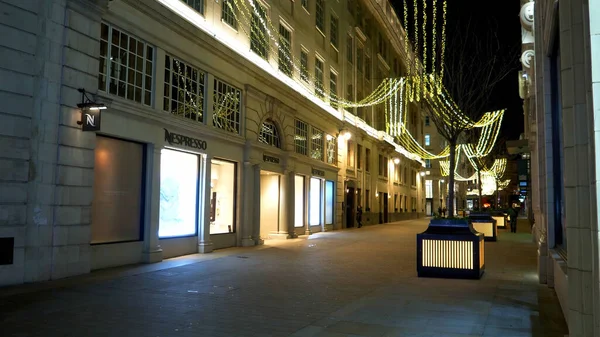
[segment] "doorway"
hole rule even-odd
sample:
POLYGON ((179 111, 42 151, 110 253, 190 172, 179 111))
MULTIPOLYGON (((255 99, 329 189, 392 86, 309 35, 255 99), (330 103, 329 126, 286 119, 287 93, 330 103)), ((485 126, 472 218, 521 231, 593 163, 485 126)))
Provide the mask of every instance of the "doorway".
POLYGON ((274 172, 261 171, 260 180, 260 234, 261 238, 266 239, 272 238, 272 235, 279 233, 280 227, 280 176, 274 172))
POLYGON ((427 200, 426 198, 426 215, 428 216, 432 216, 432 199, 428 198, 427 200))
POLYGON ((383 193, 383 221, 384 223, 388 223, 389 220, 388 215, 389 214, 388 212, 389 204, 388 193, 383 193))
POLYGON ((354 195, 355 197, 355 190, 352 186, 347 188, 346 199, 346 228, 350 228, 354 227, 354 218, 355 200, 354 195))

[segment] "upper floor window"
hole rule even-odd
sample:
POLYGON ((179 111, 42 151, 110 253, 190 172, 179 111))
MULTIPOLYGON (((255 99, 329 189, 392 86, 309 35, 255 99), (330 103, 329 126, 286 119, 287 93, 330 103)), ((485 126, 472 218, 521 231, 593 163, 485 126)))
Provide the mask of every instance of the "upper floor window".
POLYGON ((308 11, 309 3, 308 5, 308 0, 301 0, 301 4, 304 9, 308 11))
POLYGON ((279 64, 279 70, 285 74, 291 77, 292 71, 291 46, 291 32, 284 25, 280 23, 279 30, 279 48, 278 52, 279 64))
POLYGON ((300 59, 300 77, 303 81, 308 82, 309 78, 308 57, 308 52, 303 49, 301 50, 300 59))
POLYGON ((325 33, 325 1, 323 0, 316 0, 316 12, 315 10, 316 27, 323 33, 325 33))
POLYGON ((324 64, 323 66, 323 61, 317 57, 316 59, 315 57, 315 94, 320 97, 323 97, 324 93, 324 84, 323 86, 324 78, 323 70, 324 64))
POLYGON ((347 166, 350 168, 354 168, 355 166, 355 159, 356 161, 355 154, 355 144, 353 141, 349 140, 347 142, 347 166))
POLYGON ((330 164, 336 164, 336 140, 333 136, 329 135, 326 136, 327 142, 327 163, 330 164))
POLYGON ((201 14, 204 15, 204 0, 182 0, 183 2, 187 4, 192 8, 201 14))
POLYGON ((431 168, 431 160, 429 159, 425 159, 425 167, 427 168, 431 168))
POLYGON ((224 130, 235 133, 239 133, 240 128, 241 94, 240 90, 216 78, 214 80, 213 107, 213 125, 224 130))
POLYGON ((347 41, 346 45, 347 49, 347 61, 352 64, 353 62, 353 39, 351 35, 348 35, 347 37, 347 41))
POLYGON ((365 65, 364 69, 365 79, 366 81, 370 81, 371 79, 371 58, 368 56, 366 56, 365 59, 365 65))
POLYGON ((263 58, 267 60, 268 54, 268 45, 267 34, 265 25, 266 21, 266 9, 257 1, 253 1, 256 8, 252 15, 251 25, 250 40, 250 49, 257 54, 263 58))
POLYGON ((163 109, 173 114, 194 120, 200 122, 204 122, 204 117, 205 76, 204 72, 171 56, 165 55, 165 83, 163 103, 163 109))
POLYGON ((138 39, 108 24, 101 23, 100 51, 98 83, 98 89, 123 98, 147 105, 152 105, 153 65, 154 50, 153 47, 138 39))
POLYGON ((357 48, 356 57, 356 63, 357 71, 362 74, 363 72, 363 56, 364 54, 362 46, 359 45, 357 48))
POLYGON ((237 30, 237 23, 236 12, 237 12, 236 8, 236 4, 234 0, 223 0, 222 5, 222 11, 221 13, 222 17, 222 21, 226 23, 232 27, 237 30))
POLYGON ((361 169, 363 168, 362 161, 362 145, 358 144, 357 143, 356 160, 357 169, 361 169))
POLYGON ((424 139, 425 146, 429 146, 431 145, 430 142, 431 144, 430 136, 429 134, 425 134, 424 139))
POLYGON ((262 123, 259 135, 259 142, 273 146, 279 148, 281 147, 281 142, 279 132, 275 124, 272 120, 268 119, 262 123))
POLYGON ((339 19, 335 16, 332 13, 331 17, 330 26, 330 42, 334 47, 338 48, 339 23, 339 19))
POLYGON ((368 148, 366 148, 365 155, 365 170, 366 172, 370 172, 370 168, 371 150, 368 148))
POLYGON ((313 127, 312 129, 311 142, 311 158, 323 161, 324 152, 323 154, 324 144, 324 135, 323 131, 313 127))
POLYGON ((429 126, 430 124, 430 118, 429 116, 425 116, 425 126, 429 126))
POLYGON ((338 106, 337 99, 338 95, 337 82, 337 75, 333 70, 331 71, 330 72, 330 97, 331 97, 330 101, 330 105, 335 108, 339 107, 338 106))
POLYGON ((295 152, 304 155, 308 155, 308 147, 307 143, 308 133, 308 124, 300 120, 295 120, 295 129, 294 138, 295 148, 295 152))

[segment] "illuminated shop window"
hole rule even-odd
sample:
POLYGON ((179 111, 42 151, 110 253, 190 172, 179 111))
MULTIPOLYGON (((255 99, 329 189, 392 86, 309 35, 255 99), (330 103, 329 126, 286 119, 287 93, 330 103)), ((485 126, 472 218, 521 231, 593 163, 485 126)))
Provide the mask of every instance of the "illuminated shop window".
POLYGON ((211 162, 211 184, 210 207, 210 234, 214 234, 231 233, 235 232, 236 196, 236 163, 214 159, 211 162))
POLYGON ((259 135, 259 142, 270 145, 275 147, 280 148, 281 145, 279 132, 274 122, 269 119, 262 123, 261 128, 259 135))
POLYGON ((241 94, 240 90, 216 78, 214 81, 213 106, 213 124, 214 126, 227 131, 238 134, 240 126, 241 94))
POLYGON ((318 178, 311 178, 310 182, 309 209, 309 216, 310 226, 316 226, 321 225, 322 206, 323 200, 322 184, 322 180, 318 178))
POLYGON ((199 205, 198 194, 199 159, 198 155, 167 149, 161 149, 160 186, 159 237, 164 238, 169 237, 186 236, 195 235, 197 227, 197 214, 199 205))
POLYGON ((165 60, 165 81, 163 105, 163 109, 173 114, 200 122, 203 122, 204 113, 205 77, 205 73, 202 71, 173 57, 166 55, 165 60))
POLYGON ((237 14, 236 4, 234 0, 223 0, 222 5, 221 17, 222 21, 226 23, 233 28, 237 30, 237 23, 236 12, 237 14))
POLYGON ((295 136, 294 134, 295 152, 304 155, 308 155, 308 146, 307 142, 308 134, 308 125, 304 122, 299 120, 295 120, 295 136))
POLYGON ((116 28, 105 23, 101 23, 100 48, 98 86, 99 90, 130 100, 150 106, 152 105, 153 65, 154 51, 153 47, 138 39, 116 28))
POLYGON ((325 182, 325 224, 328 225, 333 224, 334 216, 334 196, 335 192, 334 187, 334 182, 329 180, 325 182))
POLYGON ((305 203, 304 198, 305 189, 304 185, 305 181, 305 177, 300 175, 295 175, 295 182, 295 210, 294 227, 304 227, 304 212, 305 208, 304 207, 305 203))

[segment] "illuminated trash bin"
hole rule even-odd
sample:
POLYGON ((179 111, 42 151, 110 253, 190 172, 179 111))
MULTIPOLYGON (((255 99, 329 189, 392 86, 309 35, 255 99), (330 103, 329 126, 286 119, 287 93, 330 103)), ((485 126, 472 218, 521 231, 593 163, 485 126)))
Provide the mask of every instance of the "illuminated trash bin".
POLYGON ((469 279, 479 279, 483 274, 485 269, 484 256, 484 235, 475 231, 467 219, 432 219, 426 231, 417 235, 417 267, 418 277, 462 278, 469 279))
POLYGON ((473 229, 476 231, 484 234, 485 241, 497 241, 497 227, 496 222, 490 213, 471 213, 469 216, 469 220, 472 224, 473 229))

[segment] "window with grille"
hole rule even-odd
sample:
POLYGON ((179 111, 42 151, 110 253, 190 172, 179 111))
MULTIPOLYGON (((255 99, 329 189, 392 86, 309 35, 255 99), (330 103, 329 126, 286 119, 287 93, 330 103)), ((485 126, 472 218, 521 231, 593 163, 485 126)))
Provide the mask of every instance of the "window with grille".
POLYGON ((163 106, 164 110, 178 116, 180 116, 200 122, 204 121, 205 74, 204 72, 171 56, 165 55, 165 80, 163 106))
POLYGON ((303 81, 308 82, 309 71, 308 64, 308 52, 304 50, 301 50, 300 61, 300 72, 301 70, 300 76, 303 81))
POLYGON ((325 23, 325 18, 324 20, 325 14, 325 1, 323 0, 316 0, 316 13, 315 11, 316 27, 323 33, 325 33, 325 27, 324 29, 325 23))
POLYGON ((222 5, 222 14, 221 12, 222 17, 222 21, 226 23, 232 27, 233 28, 237 30, 237 23, 236 12, 237 14, 236 4, 234 0, 223 0, 222 5))
POLYGON ((279 70, 285 74, 291 77, 292 71, 291 46, 291 32, 285 26, 280 23, 279 30, 279 48, 278 52, 279 66, 279 70))
POLYGON ((330 97, 331 95, 330 104, 331 106, 337 109, 338 105, 337 100, 336 100, 338 96, 337 81, 337 75, 334 71, 330 71, 330 97))
POLYGON ((147 105, 152 105, 153 66, 154 48, 142 41, 122 31, 102 22, 101 26, 99 67, 98 82, 98 89, 123 98, 147 105))
POLYGON ((309 8, 308 1, 309 0, 301 0, 301 4, 304 9, 308 11, 308 6, 309 8))
POLYGON ((239 133, 240 125, 241 95, 241 91, 238 89, 216 78, 214 80, 213 105, 213 124, 214 126, 232 133, 239 133))
POLYGON ((346 45, 347 49, 347 61, 352 64, 353 62, 353 39, 351 35, 348 35, 347 37, 347 41, 346 45))
POLYGON ((336 16, 332 15, 331 14, 330 31, 330 42, 334 47, 338 48, 338 36, 339 34, 338 30, 339 24, 339 20, 336 16))
POLYGON ((313 127, 312 129, 311 140, 311 158, 315 159, 320 160, 322 161, 324 157, 324 151, 323 153, 324 147, 324 135, 323 131, 313 127))
POLYGON ((268 119, 262 123, 259 135, 259 142, 273 146, 279 148, 281 147, 281 144, 279 132, 275 124, 272 120, 268 119))
POLYGON ((267 60, 268 54, 268 43, 266 29, 264 25, 266 21, 266 11, 264 7, 257 1, 253 1, 255 8, 252 14, 250 38, 251 38, 250 49, 258 55, 267 60))
POLYGON ((324 64, 323 66, 323 61, 318 58, 315 58, 315 94, 320 97, 324 97, 324 84, 323 86, 324 78, 323 70, 324 64))
POLYGON ((308 127, 307 123, 299 120, 295 120, 295 131, 294 138, 295 148, 295 152, 304 155, 308 154, 307 138, 308 140, 308 127))
POLYGON ((327 138, 327 163, 336 165, 336 139, 332 136, 328 135, 327 138))
POLYGON ((182 1, 195 10, 201 14, 204 15, 204 0, 182 0, 182 1))

